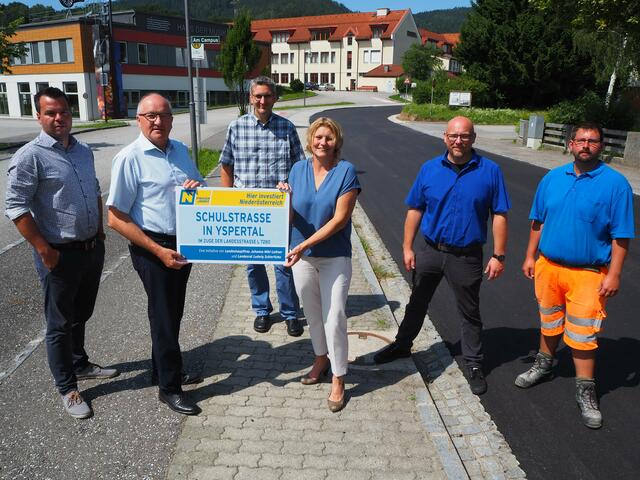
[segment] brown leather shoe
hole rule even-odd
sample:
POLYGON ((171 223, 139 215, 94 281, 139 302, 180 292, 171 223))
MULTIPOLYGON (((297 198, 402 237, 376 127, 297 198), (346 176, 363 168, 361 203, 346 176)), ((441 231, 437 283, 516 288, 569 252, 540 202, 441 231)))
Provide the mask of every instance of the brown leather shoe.
POLYGON ((328 398, 327 401, 328 407, 330 411, 334 413, 338 412, 344 408, 345 402, 345 398, 344 393, 341 399, 337 401, 333 401, 328 398))
POLYGON ((328 364, 327 367, 320 373, 318 377, 312 377, 308 375, 301 377, 300 382, 304 385, 313 385, 319 383, 322 379, 328 375, 330 368, 328 364))

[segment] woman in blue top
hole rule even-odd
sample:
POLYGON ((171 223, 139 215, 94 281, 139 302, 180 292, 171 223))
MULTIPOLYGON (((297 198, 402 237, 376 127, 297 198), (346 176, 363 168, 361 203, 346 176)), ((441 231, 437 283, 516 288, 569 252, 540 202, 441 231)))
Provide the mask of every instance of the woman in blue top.
POLYGON ((289 175, 288 184, 279 183, 278 188, 291 193, 292 219, 291 249, 287 255, 287 265, 292 267, 297 292, 303 304, 315 355, 315 359, 311 371, 300 380, 304 384, 315 384, 327 373, 330 365, 333 373, 331 392, 328 398, 329 409, 335 413, 344 407, 344 376, 347 372, 348 352, 347 324, 345 307, 352 273, 351 262, 351 216, 361 188, 353 165, 345 160, 340 160, 339 153, 343 143, 342 129, 336 122, 328 118, 319 118, 310 125, 307 134, 307 150, 312 154, 311 158, 294 164, 289 175))

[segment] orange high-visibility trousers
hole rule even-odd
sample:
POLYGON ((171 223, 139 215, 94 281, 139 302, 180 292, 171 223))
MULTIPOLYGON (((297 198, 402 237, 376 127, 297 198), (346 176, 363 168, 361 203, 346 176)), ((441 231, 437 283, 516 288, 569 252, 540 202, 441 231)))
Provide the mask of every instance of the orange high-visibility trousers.
POLYGON ((592 350, 597 348, 597 334, 601 329, 603 320, 606 316, 605 306, 606 298, 599 295, 598 290, 608 271, 607 267, 581 268, 575 268, 557 264, 541 255, 535 265, 535 292, 539 307, 541 323, 541 333, 546 336, 554 336, 563 334, 563 340, 569 347, 580 350, 592 350))

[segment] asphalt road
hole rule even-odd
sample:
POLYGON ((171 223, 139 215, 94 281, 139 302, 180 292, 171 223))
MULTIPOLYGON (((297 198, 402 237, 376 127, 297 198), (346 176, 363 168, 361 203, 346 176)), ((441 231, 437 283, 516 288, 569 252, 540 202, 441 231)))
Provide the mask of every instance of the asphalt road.
MULTIPOLYGON (((536 186, 547 170, 499 156, 488 155, 502 167, 512 202, 512 209, 509 214, 509 241, 506 270, 501 279, 483 284, 481 296, 484 328, 485 369, 490 389, 480 400, 508 441, 529 479, 600 479, 605 478, 636 479, 640 470, 640 459, 635 439, 640 421, 640 323, 636 320, 640 307, 640 257, 634 243, 625 265, 621 293, 609 303, 607 319, 601 336, 596 376, 604 422, 603 428, 595 432, 582 426, 575 400, 574 372, 568 348, 562 348, 558 355, 559 363, 554 380, 527 390, 520 390, 512 384, 516 375, 530 367, 538 342, 538 317, 532 282, 524 278, 520 271, 528 237, 528 214, 536 186)), ((334 111, 322 113, 339 121, 345 130, 344 157, 356 165, 363 190, 359 200, 402 271, 401 246, 405 208, 404 199, 422 163, 444 151, 442 139, 421 134, 388 121, 386 117, 399 111, 398 107, 334 111)), ((443 281, 434 298, 429 312, 431 319, 454 356, 460 362, 459 328, 449 287, 443 281)), ((636 231, 640 232, 638 225, 638 199, 635 198, 636 231)), ((492 251, 488 244, 485 249, 485 262, 492 251)))

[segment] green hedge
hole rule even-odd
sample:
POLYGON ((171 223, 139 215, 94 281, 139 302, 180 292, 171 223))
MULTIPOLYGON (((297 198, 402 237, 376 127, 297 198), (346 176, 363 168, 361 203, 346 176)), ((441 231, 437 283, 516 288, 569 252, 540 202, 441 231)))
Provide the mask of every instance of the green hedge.
POLYGON ((444 121, 448 121, 456 116, 462 115, 468 117, 476 124, 490 124, 501 125, 518 124, 520 119, 528 119, 531 114, 540 114, 544 115, 544 112, 526 110, 508 109, 497 109, 468 107, 450 107, 446 105, 434 104, 431 110, 431 105, 427 104, 417 105, 415 103, 404 106, 403 113, 417 120, 444 121))

